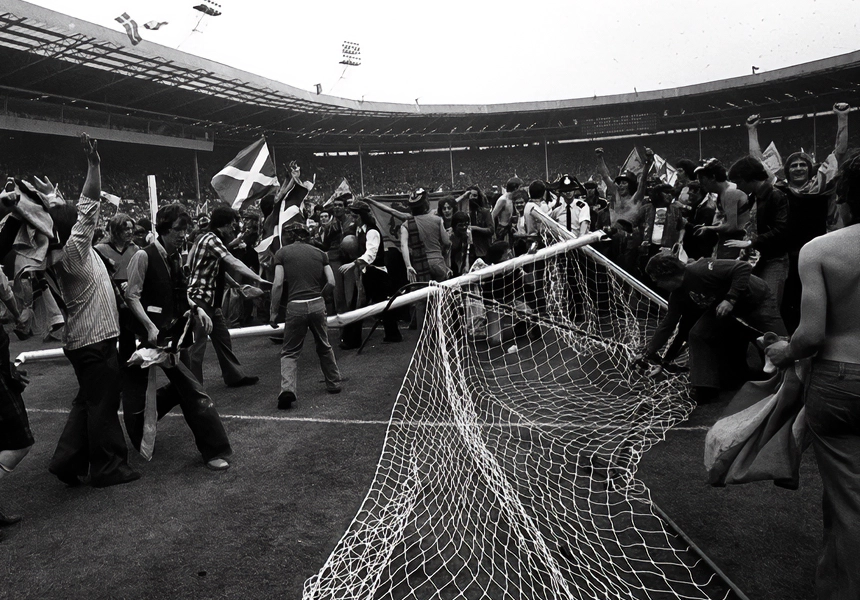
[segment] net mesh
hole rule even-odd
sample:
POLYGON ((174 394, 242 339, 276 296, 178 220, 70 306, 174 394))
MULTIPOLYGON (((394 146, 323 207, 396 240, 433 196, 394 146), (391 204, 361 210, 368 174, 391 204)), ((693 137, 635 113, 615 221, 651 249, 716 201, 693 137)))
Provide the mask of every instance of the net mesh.
POLYGON ((356 517, 318 574, 305 581, 304 598, 430 599, 441 598, 720 598, 729 595, 721 582, 656 515, 647 488, 635 476, 640 457, 693 409, 683 377, 654 382, 636 370, 630 360, 656 326, 662 309, 585 252, 575 250, 554 254, 525 268, 507 271, 463 288, 436 287, 430 295, 424 327, 392 413, 374 482, 356 517))

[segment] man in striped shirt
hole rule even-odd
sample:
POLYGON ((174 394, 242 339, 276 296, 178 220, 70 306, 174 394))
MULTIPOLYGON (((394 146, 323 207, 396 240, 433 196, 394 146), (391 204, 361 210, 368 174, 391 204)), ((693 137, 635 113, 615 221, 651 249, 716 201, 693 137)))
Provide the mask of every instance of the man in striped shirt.
POLYGON ((211 330, 205 331, 202 324, 197 324, 194 333, 195 340, 189 352, 192 372, 202 384, 207 335, 212 341, 225 383, 230 387, 238 387, 257 383, 258 377, 245 375, 238 360, 233 352, 231 340, 221 306, 228 269, 238 276, 249 279, 262 286, 272 285, 251 270, 230 252, 227 245, 236 237, 239 217, 238 212, 229 207, 218 207, 212 212, 209 223, 209 231, 198 237, 189 255, 188 262, 190 270, 188 286, 188 297, 190 305, 201 308, 211 320, 211 330))
POLYGON ((100 206, 100 159, 95 141, 82 134, 81 138, 88 163, 88 171, 77 208, 69 203, 49 209, 60 246, 51 250, 49 262, 54 271, 66 309, 66 324, 64 338, 64 351, 74 370, 80 386, 48 470, 68 485, 77 486, 89 470, 91 486, 103 487, 130 482, 141 477, 127 463, 127 449, 118 417, 121 387, 117 351, 117 337, 119 333, 117 305, 109 274, 103 261, 92 247, 100 206))

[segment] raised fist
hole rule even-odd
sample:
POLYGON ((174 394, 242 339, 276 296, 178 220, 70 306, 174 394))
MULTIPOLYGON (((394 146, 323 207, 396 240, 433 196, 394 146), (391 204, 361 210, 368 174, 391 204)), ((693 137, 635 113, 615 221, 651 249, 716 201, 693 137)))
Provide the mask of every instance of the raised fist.
POLYGON ((758 123, 760 120, 761 116, 758 114, 754 114, 750 116, 749 116, 746 121, 746 126, 749 128, 755 127, 758 123))
POLYGON ((833 108, 834 112, 839 113, 847 113, 849 109, 850 108, 848 103, 843 102, 839 102, 835 104, 834 104, 833 108))
POLYGON ((604 153, 604 151, 602 147, 599 147, 595 149, 595 154, 599 156, 602 156, 604 153))

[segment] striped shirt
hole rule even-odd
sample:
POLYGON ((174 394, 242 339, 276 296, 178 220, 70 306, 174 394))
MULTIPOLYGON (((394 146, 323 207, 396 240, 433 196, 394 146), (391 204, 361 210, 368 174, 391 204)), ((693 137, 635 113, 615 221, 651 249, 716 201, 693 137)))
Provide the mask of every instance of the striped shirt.
POLYGON ((62 261, 56 264, 54 268, 62 297, 66 307, 66 320, 64 336, 64 347, 69 351, 119 336, 117 302, 106 266, 91 245, 99 215, 100 201, 81 196, 77 206, 78 218, 62 251, 62 261))
POLYGON ((221 239, 213 232, 207 232, 198 238, 191 250, 188 259, 188 263, 190 271, 188 283, 188 296, 190 300, 205 302, 211 306, 215 305, 215 295, 220 267, 222 259, 231 254, 221 239))

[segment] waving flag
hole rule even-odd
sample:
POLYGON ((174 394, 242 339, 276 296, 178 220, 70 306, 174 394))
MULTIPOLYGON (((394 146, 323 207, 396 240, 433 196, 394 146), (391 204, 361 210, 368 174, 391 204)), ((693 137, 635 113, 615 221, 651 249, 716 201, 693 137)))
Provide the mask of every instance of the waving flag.
POLYGON ((305 219, 303 213, 305 201, 309 193, 314 188, 314 181, 297 181, 282 200, 275 204, 272 213, 263 221, 261 241, 254 249, 259 253, 277 250, 280 246, 280 232, 285 223, 296 222, 304 223, 305 219))
POLYGON ((168 22, 157 21, 153 20, 145 23, 144 27, 149 30, 158 30, 163 26, 168 25, 168 22))
POLYGON ((258 141, 243 150, 211 180, 211 185, 221 199, 236 210, 241 210, 252 201, 263 197, 278 190, 279 185, 274 166, 268 150, 265 138, 261 137, 258 141))
POLYGON ((138 26, 136 22, 129 17, 128 13, 123 13, 114 19, 122 25, 123 25, 130 40, 132 45, 136 45, 142 41, 142 39, 138 31, 138 26))
POLYGON ((328 200, 326 200, 323 206, 327 206, 336 198, 348 193, 352 195, 352 191, 350 187, 346 178, 343 178, 342 182, 338 186, 328 200))
POLYGON ((664 159, 655 153, 654 158, 649 175, 652 174, 659 178, 662 181, 670 185, 674 185, 677 177, 677 170, 673 167, 664 159))
POLYGON ((783 165, 782 159, 774 143, 772 141, 762 154, 762 162, 769 172, 775 175, 781 172, 783 165))
POLYGON ((644 167, 643 161, 636 148, 634 148, 628 156, 623 165, 620 172, 630 171, 638 176, 642 171, 644 167))
POLYGON ((101 199, 105 200, 112 204, 118 208, 121 201, 120 197, 109 193, 103 190, 100 195, 101 199))

